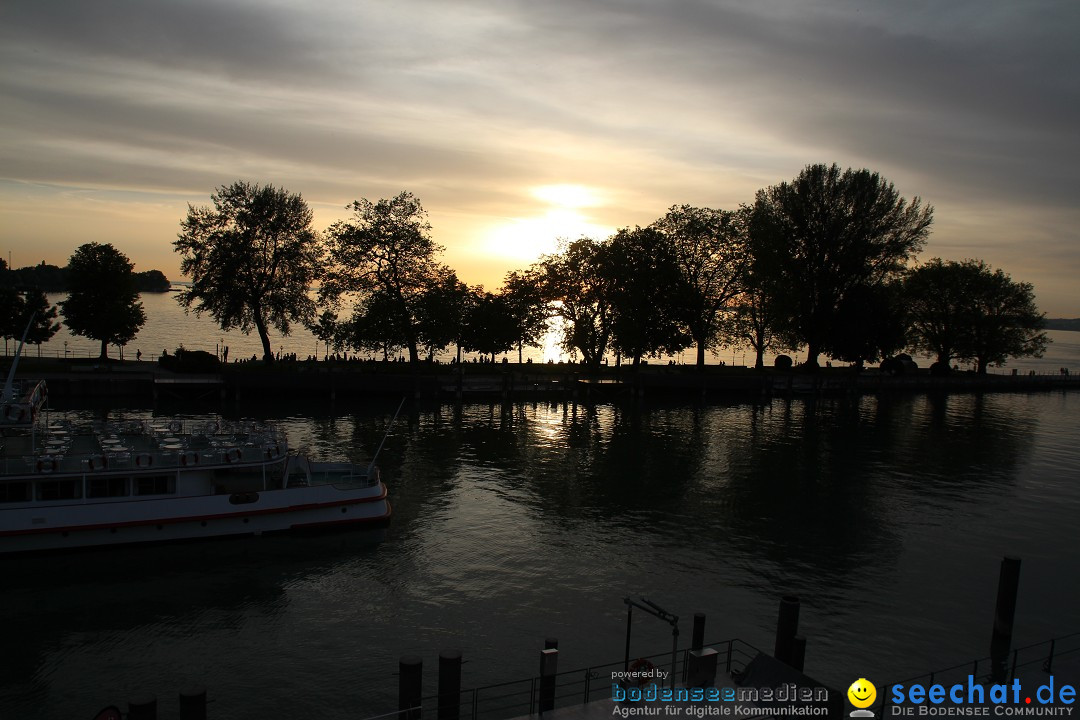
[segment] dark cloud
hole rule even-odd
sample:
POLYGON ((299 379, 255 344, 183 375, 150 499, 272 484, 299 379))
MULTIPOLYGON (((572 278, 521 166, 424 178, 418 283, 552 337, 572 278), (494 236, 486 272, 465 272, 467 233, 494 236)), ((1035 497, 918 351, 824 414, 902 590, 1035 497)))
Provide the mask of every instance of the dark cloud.
POLYGON ((401 0, 391 3, 345 0, 315 4, 219 0, 114 0, 45 2, 14 0, 0 11, 0 175, 9 180, 203 193, 234 176, 296 185, 310 198, 349 199, 384 189, 421 188, 465 212, 513 213, 514 198, 530 183, 573 181, 616 187, 631 201, 603 213, 627 212, 627 223, 687 198, 747 200, 760 185, 789 178, 808 162, 867 166, 896 181, 902 192, 961 214, 986 203, 1015 208, 1018 218, 1037 207, 1053 229, 1057 261, 1076 243, 1074 162, 1080 155, 1080 43, 1080 4, 971 0, 876 3, 845 0, 800 1, 656 0, 401 0))

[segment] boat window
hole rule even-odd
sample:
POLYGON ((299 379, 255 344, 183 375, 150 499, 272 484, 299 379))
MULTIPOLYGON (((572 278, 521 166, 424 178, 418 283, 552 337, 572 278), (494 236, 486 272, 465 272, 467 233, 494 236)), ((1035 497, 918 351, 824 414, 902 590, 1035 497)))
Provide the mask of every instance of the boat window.
POLYGON ((38 500, 45 501, 75 499, 81 497, 81 482, 73 479, 70 480, 41 481, 37 482, 38 494, 38 500))
POLYGON ((147 495, 170 494, 175 493, 175 481, 173 477, 161 475, 163 476, 146 476, 134 478, 134 495, 147 495))
POLYGON ((0 503, 13 502, 26 502, 31 499, 29 482, 9 482, 0 484, 0 503))
POLYGON ((92 498, 113 497, 120 497, 128 495, 128 478, 108 477, 106 478, 91 478, 89 482, 88 493, 88 497, 92 498))

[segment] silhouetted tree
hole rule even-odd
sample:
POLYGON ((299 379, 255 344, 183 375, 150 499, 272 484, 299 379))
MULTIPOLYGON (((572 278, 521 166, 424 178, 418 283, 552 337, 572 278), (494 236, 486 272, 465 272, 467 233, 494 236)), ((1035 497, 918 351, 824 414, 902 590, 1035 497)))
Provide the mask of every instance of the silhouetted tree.
POLYGON ((598 367, 607 351, 611 335, 612 315, 610 300, 610 274, 607 269, 607 248, 605 244, 584 237, 567 244, 556 254, 545 256, 535 268, 540 275, 545 298, 549 304, 549 313, 562 319, 562 347, 568 351, 580 351, 585 365, 598 367))
POLYGON ((1041 357, 1049 341, 1043 329, 1043 316, 1035 306, 1033 286, 1029 283, 1015 282, 1001 270, 993 270, 981 260, 945 261, 935 258, 925 265, 910 272, 905 281, 905 294, 910 322, 912 342, 915 348, 936 354, 938 362, 946 368, 953 357, 976 361, 978 373, 985 373, 990 364, 1003 364, 1008 357, 1036 356, 1041 357))
POLYGON ((853 287, 847 292, 837 308, 833 332, 824 350, 831 357, 855 364, 861 371, 865 361, 877 362, 896 353, 906 346, 905 329, 905 315, 898 281, 893 283, 853 287))
POLYGON ((320 277, 322 250, 312 223, 311 210, 301 196, 271 185, 261 186, 239 181, 227 186, 221 186, 211 196, 213 207, 195 207, 190 205, 173 248, 181 255, 181 273, 191 278, 191 287, 178 294, 177 301, 197 314, 209 313, 224 331, 236 328, 247 334, 254 328, 259 334, 266 363, 274 360, 268 332, 271 327, 288 336, 294 322, 309 324, 314 320, 315 304, 309 293, 310 286, 320 277))
POLYGON ((918 197, 907 203, 887 180, 867 170, 841 170, 835 165, 809 165, 791 183, 783 183, 758 191, 752 218, 751 251, 771 275, 767 287, 787 315, 789 328, 808 348, 807 365, 814 366, 836 327, 836 315, 845 296, 854 288, 874 286, 900 274, 908 260, 924 245, 932 219, 932 207, 922 208, 918 197))
POLYGON ((324 343, 324 354, 328 357, 330 344, 339 335, 340 331, 337 314, 328 309, 323 311, 309 329, 316 338, 324 343))
POLYGON ((523 360, 523 346, 542 347, 548 328, 548 308, 544 298, 541 277, 534 269, 523 272, 511 272, 507 274, 500 295, 509 303, 513 317, 517 336, 516 341, 520 364, 523 360))
POLYGON ((453 343, 460 345, 467 311, 469 288, 457 278, 456 273, 448 267, 440 265, 437 269, 438 274, 424 290, 416 303, 416 322, 419 344, 426 350, 428 361, 432 360, 436 352, 440 352, 453 343))
POLYGON ((642 358, 667 353, 676 353, 689 345, 691 338, 683 329, 682 320, 689 288, 683 280, 674 245, 669 236, 655 228, 621 229, 609 240, 605 249, 606 261, 603 266, 611 309, 612 345, 622 356, 632 359, 635 368, 642 358))
POLYGON ((743 291, 743 283, 749 260, 746 232, 747 212, 734 212, 684 205, 671 207, 667 214, 651 226, 664 234, 671 243, 682 280, 680 300, 683 305, 681 316, 697 349, 696 363, 699 369, 704 369, 706 350, 717 348, 721 337, 721 329, 735 297, 743 291))
POLYGON ((70 258, 67 270, 68 298, 59 304, 65 323, 72 334, 87 337, 101 342, 100 358, 104 360, 108 358, 107 349, 109 344, 125 345, 135 337, 145 322, 146 318, 135 286, 133 266, 126 256, 109 244, 90 243, 80 246, 70 258))
POLYGON ((949 262, 936 258, 925 264, 910 271, 904 279, 904 299, 909 327, 909 342, 914 349, 935 355, 937 363, 944 371, 949 368, 954 357, 963 357, 967 351, 971 320, 969 316, 968 297, 974 283, 974 275, 979 272, 978 265, 972 261, 963 263, 949 262))
POLYGON ((339 323, 339 332, 336 336, 336 346, 382 352, 385 361, 392 354, 396 354, 398 348, 402 346, 400 339, 405 333, 403 326, 406 320, 401 316, 399 303, 386 292, 377 291, 368 295, 363 304, 356 306, 350 319, 339 323))
POLYGON ((465 350, 491 356, 493 363, 498 353, 507 352, 515 347, 519 339, 518 328, 513 308, 506 296, 485 292, 479 289, 466 311, 462 341, 462 345, 465 350))
POLYGON ((328 246, 331 263, 320 292, 320 298, 336 303, 344 295, 354 296, 356 312, 362 316, 369 313, 368 304, 374 302, 387 306, 381 313, 389 313, 393 321, 389 326, 400 334, 395 340, 408 349, 411 363, 417 362, 421 339, 420 316, 424 296, 454 272, 436 260, 436 255, 444 250, 430 238, 431 227, 420 201, 408 191, 390 199, 382 199, 375 203, 363 198, 349 206, 355 212, 352 220, 336 222, 328 231, 328 246))
POLYGON ((778 301, 766 289, 765 285, 756 281, 758 277, 752 270, 744 276, 744 290, 737 298, 731 314, 722 326, 722 336, 725 342, 734 347, 748 347, 755 353, 755 368, 759 370, 764 369, 764 353, 770 351, 779 351, 791 349, 798 342, 791 339, 786 330, 785 318, 779 311, 778 301))

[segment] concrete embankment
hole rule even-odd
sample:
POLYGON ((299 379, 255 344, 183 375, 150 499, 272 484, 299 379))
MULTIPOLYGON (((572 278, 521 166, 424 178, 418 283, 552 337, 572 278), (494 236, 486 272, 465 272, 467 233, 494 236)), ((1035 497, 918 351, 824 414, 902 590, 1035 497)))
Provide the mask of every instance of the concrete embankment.
POLYGON ((122 363, 71 365, 60 363, 28 363, 18 369, 21 377, 45 379, 54 398, 139 398, 144 400, 177 399, 216 401, 266 400, 281 397, 332 400, 342 397, 390 395, 426 400, 484 399, 489 400, 570 399, 602 401, 647 397, 701 399, 736 397, 814 397, 913 392, 1034 392, 1080 388, 1080 381, 1072 375, 1013 375, 957 373, 941 378, 923 372, 894 376, 873 369, 858 374, 849 369, 826 369, 813 373, 709 367, 704 373, 684 367, 606 368, 594 374, 578 366, 422 366, 413 370, 401 364, 308 363, 228 366, 218 373, 176 373, 149 363, 122 363))

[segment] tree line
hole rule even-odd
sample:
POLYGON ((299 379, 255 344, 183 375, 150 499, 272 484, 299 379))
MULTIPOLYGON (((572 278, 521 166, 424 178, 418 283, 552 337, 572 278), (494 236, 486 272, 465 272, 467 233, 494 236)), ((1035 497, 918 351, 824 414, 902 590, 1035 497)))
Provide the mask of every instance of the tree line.
MULTIPOLYGON (((607 239, 562 239, 557 251, 507 275, 498 291, 466 285, 444 261, 421 201, 409 192, 374 202, 363 198, 348 206, 352 216, 318 232, 303 196, 275 186, 238 182, 215 189, 209 206, 190 206, 173 246, 191 283, 176 299, 186 308, 212 317, 222 329, 259 334, 265 362, 273 362, 269 331, 287 335, 300 323, 334 349, 382 353, 385 358, 405 351, 413 364, 450 348, 489 356, 541 346, 551 319, 558 317, 562 347, 595 368, 609 355, 629 364, 695 347, 697 367, 704 368, 707 353, 726 346, 752 349, 759 369, 766 353, 807 348, 806 367, 816 367, 821 356, 863 365, 909 349, 936 355, 935 368, 944 372, 957 360, 973 361, 980 372, 1010 356, 1041 355, 1048 342, 1030 284, 1015 281, 979 260, 914 262, 928 236, 934 209, 902 198, 892 184, 871 170, 841 170, 836 164, 807 166, 795 179, 758 190, 753 203, 727 210, 676 205, 647 227, 622 228, 607 239)), ((112 281, 121 298, 64 304, 65 320, 72 329, 113 345, 137 331, 141 308, 126 282, 112 281), (82 311, 114 318, 97 329, 77 316, 82 311)), ((94 258, 103 263, 99 245, 91 243, 94 258)))
POLYGON ((841 170, 836 164, 807 166, 795 179, 760 190, 752 203, 731 211, 678 205, 647 227, 622 228, 609 238, 563 240, 558 251, 508 275, 496 292, 466 285, 440 258, 443 248, 432 240, 430 223, 418 198, 408 192, 374 202, 363 198, 349 206, 353 216, 317 233, 303 197, 277 187, 238 182, 215 190, 211 206, 190 207, 174 246, 193 285, 177 298, 184 306, 212 316, 224 328, 259 332, 266 362, 272 361, 268 328, 287 334, 296 322, 310 327, 317 337, 338 349, 394 354, 404 350, 412 363, 448 349, 491 355, 540 346, 550 318, 561 318, 562 347, 596 368, 609 353, 630 363, 695 347, 697 365, 703 368, 707 353, 726 345, 753 349, 759 369, 765 353, 807 347, 806 365, 816 366, 821 355, 854 363, 875 362, 907 348, 935 354, 940 370, 959 360, 974 360, 980 372, 1008 357, 1041 354, 1047 342, 1031 284, 1018 282, 978 260, 913 262, 928 236, 934 210, 916 198, 907 202, 885 178, 868 170, 841 170), (345 299, 351 301, 351 314, 339 318, 345 299), (317 283, 317 300, 307 290, 317 283))

